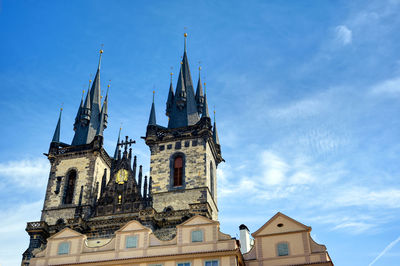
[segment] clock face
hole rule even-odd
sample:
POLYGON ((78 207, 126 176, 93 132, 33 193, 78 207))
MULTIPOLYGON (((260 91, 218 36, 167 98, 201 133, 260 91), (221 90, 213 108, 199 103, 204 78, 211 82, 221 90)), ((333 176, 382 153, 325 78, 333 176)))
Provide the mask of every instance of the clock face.
POLYGON ((128 181, 128 171, 125 169, 121 169, 115 174, 116 178, 116 183, 120 184, 124 184, 124 182, 128 181))

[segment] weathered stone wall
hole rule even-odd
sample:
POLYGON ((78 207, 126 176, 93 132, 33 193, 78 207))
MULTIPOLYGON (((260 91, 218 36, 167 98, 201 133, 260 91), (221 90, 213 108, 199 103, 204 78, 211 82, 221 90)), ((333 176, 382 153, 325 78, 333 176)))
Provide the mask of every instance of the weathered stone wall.
POLYGON ((216 192, 216 174, 215 159, 212 153, 208 142, 206 142, 201 138, 186 140, 176 140, 168 142, 162 142, 151 147, 151 153, 150 172, 153 182, 152 186, 153 200, 153 206, 158 211, 163 211, 166 207, 171 206, 175 210, 189 209, 189 204, 194 203, 199 203, 200 196, 207 201, 213 210, 213 219, 217 219, 216 192), (184 161, 184 178, 182 187, 172 187, 173 175, 172 171, 173 167, 173 157, 178 154, 183 155, 184 161), (213 163, 214 190, 215 200, 211 197, 210 163, 213 163), (196 188, 203 188, 201 191, 196 188))
POLYGON ((52 164, 49 178, 41 220, 46 222, 50 225, 55 224, 59 218, 63 218, 65 220, 74 217, 75 209, 79 202, 79 197, 82 185, 83 189, 82 205, 90 205, 93 201, 93 195, 96 186, 96 182, 99 182, 98 192, 97 196, 99 196, 100 190, 101 180, 104 173, 104 169, 107 169, 107 180, 109 180, 110 169, 98 152, 89 151, 85 152, 57 155, 52 164), (63 204, 62 202, 66 185, 68 173, 74 169, 77 173, 72 204, 63 204), (56 193, 58 179, 60 179, 60 185, 59 192, 56 193))

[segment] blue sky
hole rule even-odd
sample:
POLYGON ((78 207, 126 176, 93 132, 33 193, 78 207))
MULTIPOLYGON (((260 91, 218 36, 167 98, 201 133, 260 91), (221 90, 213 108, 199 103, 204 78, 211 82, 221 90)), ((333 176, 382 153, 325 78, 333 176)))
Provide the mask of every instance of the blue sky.
POLYGON ((199 61, 202 67, 202 79, 207 82, 207 93, 210 112, 215 105, 217 124, 225 162, 218 167, 218 189, 221 229, 235 237, 242 222, 254 232, 279 210, 313 228, 312 235, 316 241, 326 245, 335 265, 397 265, 400 258, 400 163, 400 34, 400 1, 380 0, 376 1, 150 1, 0 1, 0 80, 1 84, 0 113, 2 120, 0 144, 0 234, 0 265, 18 265, 23 251, 28 247, 28 235, 24 232, 25 222, 39 220, 50 165, 42 154, 47 151, 57 121, 59 109, 63 103, 61 140, 70 144, 73 134, 72 126, 82 92, 86 88, 90 75, 95 73, 100 45, 104 44, 101 78, 102 89, 111 81, 109 108, 109 126, 105 132, 105 147, 110 154, 114 151, 119 125, 123 123, 123 134, 138 140, 135 149, 140 164, 148 171, 149 151, 140 136, 144 136, 154 88, 158 124, 166 125, 165 106, 169 85, 171 66, 176 73, 183 51, 183 32, 188 31, 188 53, 193 79, 197 81, 199 61))

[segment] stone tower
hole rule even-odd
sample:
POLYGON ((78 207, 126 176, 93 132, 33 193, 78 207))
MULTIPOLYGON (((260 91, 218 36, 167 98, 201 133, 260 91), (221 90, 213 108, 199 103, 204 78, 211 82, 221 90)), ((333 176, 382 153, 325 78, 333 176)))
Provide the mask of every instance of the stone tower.
POLYGON ((212 127, 208 109, 206 92, 203 93, 202 83, 199 75, 196 92, 195 94, 189 67, 186 46, 186 33, 185 40, 184 52, 175 93, 171 80, 166 107, 166 114, 169 118, 168 127, 157 125, 155 112, 154 99, 151 109, 145 140, 151 151, 150 172, 153 182, 152 189, 154 209, 158 212, 169 210, 189 210, 193 213, 198 213, 213 219, 218 220, 216 171, 218 164, 223 161, 215 121, 212 127))
POLYGON ((75 120, 74 126, 75 134, 71 145, 60 142, 60 123, 61 113, 48 154, 46 154, 50 162, 51 167, 44 204, 42 212, 41 221, 45 221, 48 225, 63 224, 78 215, 85 217, 90 216, 96 200, 100 195, 100 187, 102 179, 105 174, 108 180, 111 166, 111 159, 102 147, 103 137, 103 131, 107 126, 107 112, 108 92, 101 107, 100 94, 100 66, 102 51, 100 51, 100 56, 97 71, 92 85, 87 93, 85 101, 81 100, 75 120))

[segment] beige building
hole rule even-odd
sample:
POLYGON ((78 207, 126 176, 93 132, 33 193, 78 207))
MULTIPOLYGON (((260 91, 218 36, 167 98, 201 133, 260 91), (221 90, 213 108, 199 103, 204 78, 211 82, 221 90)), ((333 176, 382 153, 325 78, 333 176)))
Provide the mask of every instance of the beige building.
POLYGON ((243 258, 239 249, 239 241, 219 231, 219 222, 211 220, 202 216, 195 216, 177 226, 177 235, 169 241, 161 241, 153 234, 152 230, 133 220, 115 232, 115 236, 111 238, 87 239, 87 236, 70 229, 66 228, 49 238, 45 249, 37 253, 31 260, 31 265, 122 265, 153 266, 157 265, 170 266, 180 265, 184 266, 221 265, 243 265, 243 258))
POLYGON ((103 132, 108 126, 108 93, 101 103, 100 76, 101 49, 99 63, 94 80, 85 98, 81 100, 75 120, 74 127, 75 135, 70 145, 60 141, 61 112, 47 156, 51 165, 41 219, 27 224, 26 230, 30 237, 29 247, 23 254, 22 265, 116 265, 161 266, 282 265, 333 265, 324 246, 316 243, 310 237, 311 228, 279 213, 253 234, 252 240, 246 226, 241 224, 240 241, 220 231, 218 219, 217 168, 223 160, 216 124, 212 122, 208 111, 207 98, 199 76, 195 91, 190 71, 185 40, 185 47, 175 92, 171 81, 166 107, 166 114, 169 118, 167 127, 157 124, 154 99, 152 105, 144 140, 150 151, 150 177, 142 175, 142 166, 137 167, 137 159, 131 146, 136 142, 126 136, 122 140, 119 135, 113 157, 103 147, 103 132))
POLYGON ((248 239, 252 243, 250 251, 242 255, 239 244, 244 243, 246 239, 237 240, 219 231, 219 222, 211 220, 202 216, 195 216, 177 226, 177 234, 173 239, 166 241, 159 240, 152 230, 133 220, 117 231, 113 237, 107 238, 88 239, 87 236, 68 228, 66 228, 49 238, 45 249, 36 253, 35 258, 31 259, 30 265, 98 265, 177 266, 216 266, 221 265, 242 266, 308 265, 333 265, 325 246, 316 243, 310 236, 311 228, 302 224, 282 213, 278 213, 253 234, 254 240, 248 239))
POLYGON ((251 235, 254 237, 254 244, 249 252, 243 254, 246 265, 250 266, 271 265, 269 266, 282 265, 333 265, 325 246, 317 243, 310 237, 311 228, 279 212, 260 228, 251 235))

